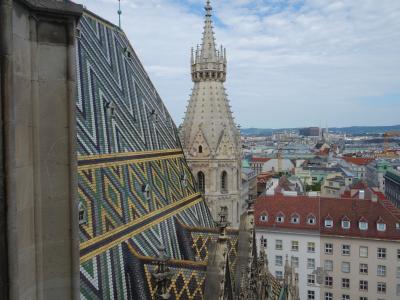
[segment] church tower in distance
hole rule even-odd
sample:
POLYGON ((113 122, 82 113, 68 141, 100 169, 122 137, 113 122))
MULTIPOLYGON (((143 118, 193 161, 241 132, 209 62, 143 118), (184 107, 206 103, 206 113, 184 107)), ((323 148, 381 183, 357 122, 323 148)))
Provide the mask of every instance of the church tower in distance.
POLYGON ((240 133, 234 121, 224 86, 227 68, 226 50, 221 46, 220 51, 216 48, 212 22, 212 8, 208 0, 205 6, 205 24, 201 46, 192 51, 191 58, 191 74, 194 85, 180 133, 186 157, 190 167, 197 181, 199 189, 204 195, 215 220, 222 207, 226 207, 228 212, 228 219, 232 227, 237 227, 242 210, 241 195, 241 151, 240 133))

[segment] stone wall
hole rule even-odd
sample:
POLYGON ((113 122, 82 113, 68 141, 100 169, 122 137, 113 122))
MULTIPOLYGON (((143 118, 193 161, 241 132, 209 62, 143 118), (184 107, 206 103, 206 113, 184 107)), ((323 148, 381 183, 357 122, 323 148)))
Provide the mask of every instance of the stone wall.
POLYGON ((81 6, 75 4, 45 0, 40 1, 28 0, 1 0, 0 4, 2 24, 0 29, 2 38, 1 49, 2 66, 7 65, 1 69, 1 95, 3 124, 2 131, 2 156, 5 166, 3 173, 4 195, 7 219, 8 275, 8 290, 10 299, 65 299, 78 298, 79 274, 78 238, 77 211, 75 197, 76 190, 75 119, 74 109, 75 99, 75 66, 74 59, 75 25, 82 11, 81 6))

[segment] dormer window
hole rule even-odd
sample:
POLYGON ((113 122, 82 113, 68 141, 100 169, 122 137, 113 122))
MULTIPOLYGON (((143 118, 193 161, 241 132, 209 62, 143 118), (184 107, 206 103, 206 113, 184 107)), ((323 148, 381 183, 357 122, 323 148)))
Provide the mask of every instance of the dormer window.
POLYGON ((85 205, 81 202, 80 202, 78 206, 78 220, 80 225, 88 223, 87 222, 87 214, 85 205))
POLYGON ((310 225, 315 225, 316 223, 316 219, 314 215, 309 215, 307 218, 307 224, 310 225))
POLYGON ((324 223, 326 228, 332 228, 333 226, 333 220, 330 218, 326 218, 324 223))
POLYGON ((377 230, 382 232, 385 231, 386 231, 386 224, 382 222, 378 222, 380 223, 377 223, 377 230))
POLYGON ((268 220, 268 215, 266 213, 262 213, 264 214, 261 214, 260 219, 260 221, 265 222, 269 221, 268 220))
POLYGON ((364 221, 360 221, 359 224, 359 229, 362 230, 368 230, 368 222, 364 221))
POLYGON ((348 219, 344 219, 343 221, 342 219, 342 228, 345 229, 350 229, 351 224, 349 220, 348 219))
POLYGON ((284 215, 280 213, 280 214, 277 215, 276 220, 277 223, 283 223, 284 221, 284 215))
POLYGON ((203 147, 200 145, 198 148, 198 153, 201 153, 199 154, 203 153, 203 147))
POLYGON ((300 222, 300 218, 298 214, 293 214, 295 215, 292 215, 291 219, 291 223, 294 224, 299 224, 300 222))
POLYGON ((150 186, 147 184, 142 186, 142 191, 146 199, 146 200, 150 200, 151 198, 150 186))
POLYGON ((181 183, 183 188, 186 188, 187 186, 187 177, 185 172, 181 177, 181 183))

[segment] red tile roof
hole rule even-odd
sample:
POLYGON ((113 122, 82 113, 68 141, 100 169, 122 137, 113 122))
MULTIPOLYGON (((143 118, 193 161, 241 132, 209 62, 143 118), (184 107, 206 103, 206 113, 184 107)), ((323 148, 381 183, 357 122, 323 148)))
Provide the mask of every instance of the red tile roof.
POLYGON ((252 157, 251 162, 260 163, 264 163, 270 160, 271 160, 271 158, 261 157, 252 157))
POLYGON ((374 158, 370 158, 356 157, 348 157, 344 156, 343 159, 347 162, 352 164, 361 165, 367 165, 373 161, 374 161, 374 158))
POLYGON ((370 238, 400 240, 400 230, 396 229, 396 223, 400 223, 400 210, 392 207, 389 209, 383 201, 379 198, 377 202, 366 200, 343 198, 342 199, 300 196, 294 197, 279 195, 273 196, 262 196, 257 199, 255 206, 255 218, 256 226, 260 228, 271 228, 294 229, 319 231, 323 235, 346 236, 365 238, 370 238), (386 231, 382 232, 378 231, 376 227, 376 222, 381 219, 385 220, 386 226, 386 231), (306 219, 309 214, 314 214, 318 225, 308 225, 306 219), (359 229, 358 224, 361 219, 368 221, 368 230, 363 231, 359 229), (289 217, 296 213, 300 215, 300 224, 292 224, 289 217), (351 223, 350 229, 342 229, 341 222, 345 217, 349 219, 351 223), (277 223, 275 219, 279 211, 285 215, 285 219, 283 223, 277 223), (328 217, 333 220, 333 228, 326 228, 323 221, 328 217), (262 214, 268 214, 268 222, 263 222, 260 218, 262 214))

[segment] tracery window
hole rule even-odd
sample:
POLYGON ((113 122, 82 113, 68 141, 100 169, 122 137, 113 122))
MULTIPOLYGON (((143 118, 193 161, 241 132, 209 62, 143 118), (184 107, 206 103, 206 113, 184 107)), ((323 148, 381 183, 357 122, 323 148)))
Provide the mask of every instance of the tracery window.
POLYGON ((205 192, 205 176, 203 172, 201 171, 199 171, 197 175, 197 179, 199 191, 203 193, 205 192))

